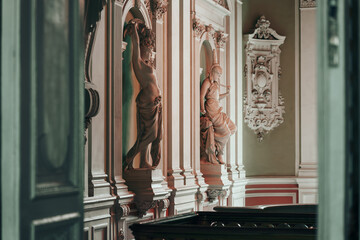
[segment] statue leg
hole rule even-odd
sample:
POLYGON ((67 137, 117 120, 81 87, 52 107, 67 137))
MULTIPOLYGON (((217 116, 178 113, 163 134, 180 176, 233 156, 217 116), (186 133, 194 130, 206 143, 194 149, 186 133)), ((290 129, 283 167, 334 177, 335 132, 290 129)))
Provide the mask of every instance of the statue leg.
POLYGON ((146 146, 145 148, 140 151, 140 168, 151 168, 151 165, 149 163, 149 159, 150 155, 149 150, 149 146, 146 146))
POLYGON ((133 147, 129 150, 126 156, 126 162, 127 164, 126 169, 133 169, 133 161, 136 155, 143 150, 146 150, 150 142, 149 140, 145 141, 139 140, 140 136, 138 136, 138 138, 136 142, 133 147))
POLYGON ((126 164, 127 164, 125 169, 133 169, 133 161, 136 155, 139 151, 139 141, 137 140, 133 146, 128 152, 126 156, 126 164))
POLYGON ((220 164, 224 164, 223 157, 222 159, 222 154, 218 154, 217 157, 217 159, 220 164))
POLYGON ((161 147, 160 143, 162 139, 162 106, 160 105, 158 113, 157 126, 157 130, 156 137, 153 141, 151 147, 151 153, 152 161, 152 165, 155 169, 157 167, 160 161, 161 157, 161 147))
POLYGON ((152 165, 153 167, 157 167, 160 161, 161 157, 161 147, 160 143, 161 139, 159 138, 158 138, 152 143, 151 150, 151 154, 153 162, 152 165))

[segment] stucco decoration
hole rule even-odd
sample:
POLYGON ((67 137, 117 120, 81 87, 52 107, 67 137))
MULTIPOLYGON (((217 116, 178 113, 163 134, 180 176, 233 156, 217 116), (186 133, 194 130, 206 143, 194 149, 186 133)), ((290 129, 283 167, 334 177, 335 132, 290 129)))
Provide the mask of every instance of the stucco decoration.
POLYGON ((193 29, 195 37, 200 38, 201 38, 202 34, 205 32, 206 28, 205 26, 198 18, 194 17, 193 20, 193 29))
POLYGON ((262 141, 265 134, 277 127, 284 121, 284 100, 279 91, 279 82, 281 74, 280 63, 280 55, 281 51, 279 47, 284 43, 285 37, 277 34, 273 29, 269 28, 270 23, 263 15, 258 21, 254 33, 245 36, 246 45, 245 49, 246 57, 246 61, 244 69, 244 74, 247 83, 246 92, 244 100, 244 121, 254 131, 257 136, 259 141, 262 141))
POLYGON ((213 0, 214 2, 220 5, 226 9, 229 10, 229 8, 227 4, 226 0, 213 0))
POLYGON ((211 24, 207 26, 206 25, 205 29, 208 35, 208 37, 214 40, 215 43, 216 41, 216 31, 211 24))
POLYGON ((161 20, 163 16, 167 11, 167 7, 168 3, 166 1, 162 0, 153 0, 155 1, 151 1, 151 9, 153 14, 156 18, 157 20, 161 20))
POLYGON ((164 0, 145 0, 145 4, 148 11, 151 16, 156 18, 157 21, 162 20, 164 14, 167 12, 167 8, 168 2, 164 0))
POLYGON ((316 7, 316 0, 301 0, 300 5, 301 8, 305 8, 316 7))
POLYGON ((222 31, 218 31, 218 33, 217 31, 215 35, 216 39, 216 43, 218 47, 223 48, 225 47, 225 44, 228 39, 228 34, 227 34, 222 31))

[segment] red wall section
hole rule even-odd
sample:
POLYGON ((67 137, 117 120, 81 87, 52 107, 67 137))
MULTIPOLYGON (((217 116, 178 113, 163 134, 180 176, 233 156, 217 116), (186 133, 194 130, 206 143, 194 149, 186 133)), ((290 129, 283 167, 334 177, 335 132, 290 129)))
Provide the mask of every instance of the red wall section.
POLYGON ((246 206, 264 205, 279 204, 293 204, 298 203, 298 184, 259 184, 255 185, 246 185, 246 197, 245 202, 246 206))

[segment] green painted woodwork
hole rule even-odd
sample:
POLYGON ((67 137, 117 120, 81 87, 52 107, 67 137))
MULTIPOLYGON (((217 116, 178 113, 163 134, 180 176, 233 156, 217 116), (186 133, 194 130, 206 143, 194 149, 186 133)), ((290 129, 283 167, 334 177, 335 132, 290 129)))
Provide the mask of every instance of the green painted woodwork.
POLYGON ((132 50, 132 46, 131 39, 128 34, 125 38, 125 42, 127 42, 127 47, 123 54, 123 71, 122 82, 123 86, 122 87, 123 91, 122 100, 122 130, 123 135, 122 138, 123 160, 123 169, 124 169, 126 162, 125 160, 127 152, 130 146, 129 137, 131 133, 130 124, 131 102, 134 93, 134 89, 132 85, 132 50))
POLYGON ((1 201, 2 207, 2 220, 1 233, 2 239, 9 239, 20 240, 20 207, 20 150, 20 85, 20 4, 20 0, 6 1, 2 2, 2 34, 9 37, 2 38, 1 53, 1 70, 2 68, 1 77, 1 185, 2 197, 1 201))
POLYGON ((344 238, 345 175, 345 58, 344 33, 345 29, 344 20, 344 1, 337 1, 339 6, 338 13, 338 22, 340 42, 339 52, 340 54, 340 63, 338 67, 333 68, 328 66, 328 56, 329 54, 327 46, 328 36, 328 10, 327 1, 321 1, 318 6, 317 12, 318 32, 318 112, 318 127, 319 171, 319 222, 318 239, 323 240, 343 240, 344 238))
POLYGON ((1 127, 1 171, 2 239, 53 239, 55 233, 61 231, 65 239, 81 239, 83 222, 83 184, 84 120, 83 97, 84 87, 83 64, 83 39, 80 18, 81 12, 78 1, 64 0, 55 1, 39 0, 2 1, 2 34, 8 37, 2 39, 1 52, 1 127))

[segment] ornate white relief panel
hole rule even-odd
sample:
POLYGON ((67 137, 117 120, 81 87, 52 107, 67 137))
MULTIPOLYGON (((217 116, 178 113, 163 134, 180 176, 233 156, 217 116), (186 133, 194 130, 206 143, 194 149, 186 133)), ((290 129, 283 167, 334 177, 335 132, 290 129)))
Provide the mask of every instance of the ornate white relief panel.
POLYGON ((281 76, 280 59, 280 55, 281 51, 279 46, 284 43, 285 37, 277 34, 273 29, 269 28, 270 22, 263 16, 258 20, 254 33, 245 36, 246 46, 245 50, 246 58, 244 73, 247 84, 247 91, 244 100, 244 121, 255 133, 261 142, 265 134, 281 124, 284 120, 284 100, 279 91, 279 81, 281 76))

